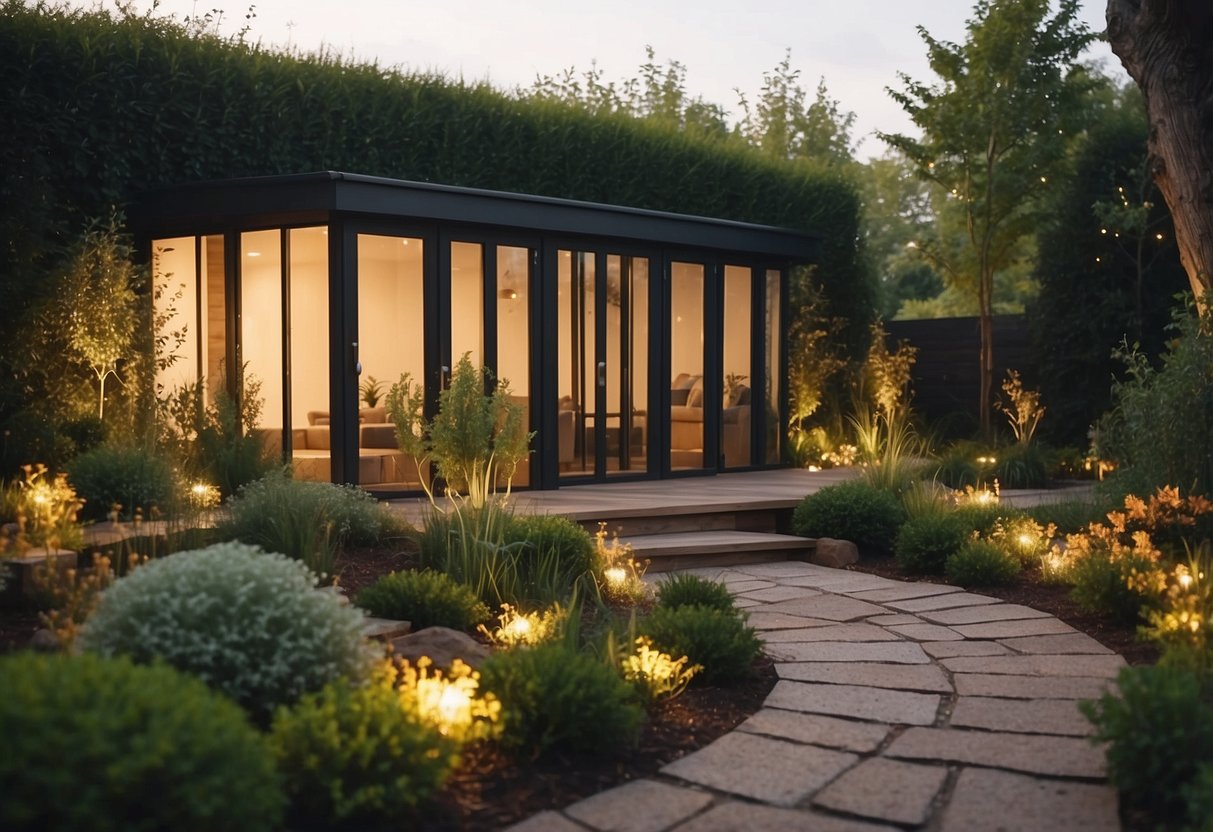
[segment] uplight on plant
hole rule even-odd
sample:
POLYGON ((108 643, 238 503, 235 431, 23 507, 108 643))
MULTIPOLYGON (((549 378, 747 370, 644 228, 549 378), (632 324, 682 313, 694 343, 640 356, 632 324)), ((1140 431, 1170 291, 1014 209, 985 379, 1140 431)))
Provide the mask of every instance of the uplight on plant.
POLYGON ((499 625, 491 630, 483 626, 478 629, 496 644, 506 647, 519 646, 533 646, 549 639, 558 633, 567 613, 558 605, 546 610, 524 613, 508 604, 501 604, 502 611, 497 617, 499 625))
POLYGON ((433 725, 441 734, 460 742, 491 737, 501 712, 501 703, 490 693, 479 695, 480 674, 458 659, 453 661, 447 673, 432 668, 432 661, 427 657, 421 657, 414 666, 404 661, 399 672, 399 687, 402 706, 414 711, 420 721, 433 725))
POLYGON ((620 603, 635 605, 647 599, 650 594, 649 587, 643 582, 643 576, 648 564, 637 560, 634 556, 634 551, 630 544, 620 541, 616 533, 608 542, 605 522, 599 524, 599 529, 595 536, 595 558, 599 574, 602 574, 605 594, 610 600, 620 603))
POLYGON ((651 703, 676 697, 684 691, 694 676, 703 669, 702 665, 690 665, 687 655, 675 660, 669 654, 653 648, 651 639, 641 636, 635 640, 636 651, 622 660, 621 667, 624 678, 644 694, 651 703))

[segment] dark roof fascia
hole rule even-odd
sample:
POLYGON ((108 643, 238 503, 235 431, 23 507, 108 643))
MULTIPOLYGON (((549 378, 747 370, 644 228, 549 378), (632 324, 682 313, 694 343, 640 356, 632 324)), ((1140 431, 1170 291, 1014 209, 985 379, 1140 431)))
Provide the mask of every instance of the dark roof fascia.
POLYGON ((195 183, 153 192, 138 201, 131 214, 137 228, 151 233, 207 225, 214 227, 231 225, 234 218, 242 220, 274 218, 273 222, 302 221, 328 212, 473 224, 558 234, 617 238, 669 245, 735 251, 807 262, 819 260, 820 235, 783 228, 580 201, 399 180, 330 171, 326 172, 195 183))

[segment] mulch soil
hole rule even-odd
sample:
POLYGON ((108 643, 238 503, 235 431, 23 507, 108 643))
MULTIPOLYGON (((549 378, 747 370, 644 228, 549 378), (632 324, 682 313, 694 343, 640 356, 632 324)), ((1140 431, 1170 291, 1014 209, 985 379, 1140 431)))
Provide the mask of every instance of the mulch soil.
MULTIPOLYGON (((558 809, 610 787, 654 774, 664 765, 706 745, 731 730, 760 708, 777 679, 772 661, 764 659, 755 664, 753 677, 730 686, 689 688, 680 698, 659 705, 650 715, 637 748, 617 757, 588 754, 557 756, 541 760, 514 759, 486 743, 465 750, 463 763, 433 804, 408 822, 410 828, 445 831, 500 829, 546 809, 558 809)), ((1158 650, 1137 640, 1134 628, 1082 611, 1069 597, 1067 588, 1046 585, 1032 572, 1027 572, 1015 586, 975 591, 1050 613, 1124 656, 1131 665, 1156 662, 1158 650)), ((340 584, 351 597, 382 575, 415 565, 415 556, 406 548, 358 550, 345 554, 339 564, 340 584)), ((36 611, 0 606, 0 653, 23 648, 40 625, 36 611)), ((902 573, 892 558, 865 558, 851 569, 901 580, 917 580, 902 573)))

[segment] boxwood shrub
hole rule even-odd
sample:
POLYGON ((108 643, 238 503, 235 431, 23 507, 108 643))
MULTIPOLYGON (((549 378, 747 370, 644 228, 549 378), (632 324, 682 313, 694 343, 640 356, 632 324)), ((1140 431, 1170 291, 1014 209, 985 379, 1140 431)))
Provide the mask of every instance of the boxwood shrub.
POLYGON ((812 538, 828 537, 852 541, 863 551, 891 552, 899 529, 905 518, 903 506, 892 493, 872 486, 860 480, 852 480, 824 488, 804 498, 794 511, 793 527, 797 534, 812 538))

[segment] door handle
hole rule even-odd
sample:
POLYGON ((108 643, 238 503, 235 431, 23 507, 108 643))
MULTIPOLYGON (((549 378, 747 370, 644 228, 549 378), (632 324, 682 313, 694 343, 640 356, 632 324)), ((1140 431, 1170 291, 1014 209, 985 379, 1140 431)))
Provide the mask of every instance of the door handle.
POLYGON ((362 366, 359 359, 359 346, 358 342, 352 342, 352 355, 355 375, 361 375, 362 370, 362 366))
POLYGON ((451 371, 449 366, 443 365, 440 370, 440 389, 447 389, 450 383, 451 371))
POLYGON ((606 362, 600 361, 597 365, 597 382, 599 387, 606 387, 606 362))

